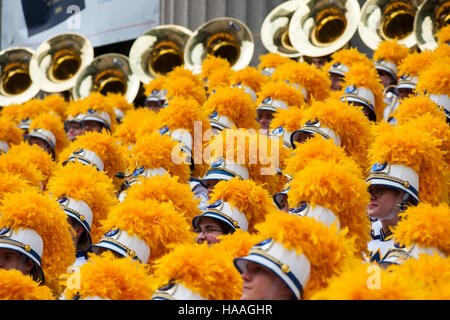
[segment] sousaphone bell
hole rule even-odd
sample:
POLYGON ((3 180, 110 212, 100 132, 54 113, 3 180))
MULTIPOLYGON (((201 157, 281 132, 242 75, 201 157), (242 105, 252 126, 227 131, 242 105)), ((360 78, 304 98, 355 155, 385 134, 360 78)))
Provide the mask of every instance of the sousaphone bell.
POLYGON ((98 92, 104 95, 111 93, 123 94, 127 101, 132 103, 137 95, 140 85, 140 81, 137 75, 133 73, 130 67, 128 57, 124 55, 116 53, 107 53, 97 57, 87 66, 81 71, 73 88, 73 96, 75 100, 88 97, 93 92, 98 92))
POLYGON ((276 7, 266 16, 262 24, 260 32, 262 44, 269 52, 292 58, 300 57, 302 55, 291 45, 289 34, 289 25, 292 17, 297 10, 301 5, 303 1, 301 0, 290 0, 292 1, 287 1, 276 7))
POLYGON ((130 50, 129 57, 130 66, 132 70, 140 79, 144 84, 148 83, 159 75, 164 75, 171 71, 176 67, 184 65, 184 55, 185 45, 193 33, 187 28, 177 25, 161 25, 147 31, 135 40, 130 50))
POLYGON ((66 91, 72 89, 82 69, 90 63, 94 57, 94 50, 89 40, 85 37, 79 34, 73 33, 64 33, 56 36, 42 43, 36 50, 30 62, 30 74, 33 82, 37 83, 42 91, 53 93, 66 91))
POLYGON ((314 1, 302 1, 299 7, 292 17, 289 27, 289 37, 293 46, 304 56, 313 57, 322 57, 333 53, 347 45, 357 30, 360 11, 359 3, 355 0, 328 0, 314 1))
POLYGON ((395 40, 400 44, 410 48, 416 46, 416 40, 414 32, 414 22, 417 10, 423 0, 368 0, 361 9, 361 15, 358 30, 360 37, 365 44, 372 50, 376 50, 381 42, 387 40, 395 40))
POLYGON ((302 55, 310 57, 322 57, 333 53, 347 45, 357 30, 360 13, 360 7, 358 1, 354 0, 318 0, 320 1, 305 0, 300 3, 298 8, 292 17, 289 26, 289 35, 290 41, 295 49, 299 51, 302 55))
POLYGON ((36 82, 31 79, 29 68, 30 61, 35 51, 31 48, 17 46, 19 47, 11 47, 0 52, 0 106, 7 106, 13 104, 21 104, 31 99, 37 95, 40 89, 36 82))
POLYGON ((209 55, 223 58, 229 61, 230 65, 233 70, 239 70, 245 68, 250 62, 253 56, 254 48, 254 41, 253 36, 249 28, 241 21, 237 19, 228 17, 222 17, 208 21, 195 30, 193 34, 187 42, 184 54, 185 67, 196 73, 200 72, 203 60, 209 55))
POLYGON ((422 3, 417 12, 414 22, 414 32, 418 47, 422 50, 434 50, 438 45, 436 35, 440 29, 444 27, 450 23, 450 1, 446 0, 427 0, 422 3))

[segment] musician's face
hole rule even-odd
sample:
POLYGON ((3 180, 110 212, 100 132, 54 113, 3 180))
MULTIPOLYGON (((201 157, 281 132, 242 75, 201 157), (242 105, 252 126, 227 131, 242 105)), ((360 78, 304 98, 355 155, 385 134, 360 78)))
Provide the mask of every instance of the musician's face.
POLYGON ((378 70, 378 74, 379 78, 381 81, 384 87, 385 88, 389 86, 390 85, 394 84, 394 80, 393 79, 389 73, 383 70, 378 70))
POLYGON ((291 300, 293 295, 292 293, 285 283, 272 271, 259 264, 248 261, 242 274, 243 284, 242 296, 241 296, 240 300, 291 300))
POLYGON ((315 57, 311 58, 311 64, 315 66, 320 69, 327 63, 329 59, 326 57, 315 57))
POLYGON ((34 145, 35 144, 42 148, 45 151, 50 154, 52 153, 52 149, 50 145, 44 140, 40 138, 29 136, 28 136, 27 140, 30 145, 34 145))
POLYGON ((412 89, 403 88, 399 88, 398 90, 399 96, 398 94, 399 100, 401 100, 407 98, 410 96, 413 96, 414 94, 412 89))
POLYGON ((83 132, 83 130, 81 126, 81 123, 73 121, 70 121, 67 125, 67 129, 66 133, 68 138, 70 141, 74 141, 79 134, 80 136, 83 132))
POLYGON ((334 73, 330 73, 331 86, 331 90, 334 91, 338 91, 342 89, 344 81, 344 77, 341 75, 336 74, 334 73))
POLYGON ((101 132, 103 128, 103 126, 100 122, 91 120, 86 120, 84 121, 83 122, 83 133, 90 132, 101 132))
POLYGON ((397 204, 401 202, 401 194, 398 190, 379 186, 372 186, 369 188, 370 198, 370 202, 367 208, 367 213, 369 217, 383 220, 381 219, 388 217, 395 208, 397 204))
POLYGON ((269 110, 259 110, 258 113, 258 117, 257 121, 259 122, 261 130, 262 129, 264 129, 269 130, 270 128, 271 121, 273 120, 274 116, 274 112, 269 110))
POLYGON ((34 266, 33 262, 25 257, 20 253, 16 251, 10 249, 0 248, 0 269, 9 270, 20 270, 23 274, 28 275, 30 274, 34 266))
POLYGON ((353 101, 349 102, 349 104, 361 109, 360 110, 363 112, 363 113, 369 120, 374 121, 372 112, 365 104, 358 102, 353 101))
POLYGON ((286 212, 290 212, 289 211, 288 195, 286 194, 282 194, 284 195, 280 195, 277 197, 279 208, 279 210, 286 212))
POLYGON ((160 111, 163 107, 165 102, 165 100, 147 100, 146 103, 146 107, 151 110, 155 112, 156 112, 160 111))

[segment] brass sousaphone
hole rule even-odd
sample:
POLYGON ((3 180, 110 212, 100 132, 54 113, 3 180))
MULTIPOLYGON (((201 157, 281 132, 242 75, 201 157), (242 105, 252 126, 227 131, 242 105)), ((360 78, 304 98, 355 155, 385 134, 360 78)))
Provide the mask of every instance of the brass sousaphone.
POLYGON ((233 70, 239 70, 245 68, 250 62, 253 56, 254 48, 254 43, 253 36, 249 28, 241 21, 237 19, 228 17, 222 17, 208 21, 195 30, 193 34, 187 42, 184 54, 185 67, 196 73, 200 73, 202 63, 208 54, 218 57, 224 58, 228 60, 233 70))
POLYGON ((414 22, 414 32, 418 47, 422 50, 434 50, 438 45, 436 35, 439 30, 450 23, 450 1, 446 0, 427 0, 422 3, 417 12, 414 22))
POLYGON ((357 30, 360 13, 360 7, 357 0, 321 0, 317 1, 309 0, 304 0, 299 2, 299 7, 293 15, 289 24, 289 38, 292 45, 295 49, 303 55, 309 57, 319 57, 326 56, 333 53, 347 45, 357 30))
POLYGON ((42 43, 36 50, 30 62, 30 74, 33 82, 37 83, 42 91, 53 93, 66 91, 72 89, 82 69, 92 61, 94 57, 94 50, 89 40, 85 37, 79 34, 73 33, 65 33, 56 36, 42 43))
POLYGON ((185 45, 193 33, 187 28, 177 25, 161 25, 147 31, 135 40, 130 50, 129 57, 130 66, 132 70, 140 79, 144 84, 148 83, 158 75, 164 75, 171 71, 178 66, 184 65, 184 55, 185 45))
POLYGON ((7 106, 13 104, 21 104, 31 99, 37 95, 40 89, 36 82, 33 81, 30 76, 29 67, 30 61, 35 51, 27 47, 11 47, 0 52, 0 106, 7 106))
POLYGON ((395 40, 400 44, 410 48, 416 46, 416 40, 414 32, 414 22, 417 10, 423 0, 368 0, 361 9, 361 15, 358 30, 360 36, 363 42, 372 50, 376 50, 381 42, 387 40, 395 40))
POLYGON ((88 97, 93 92, 98 92, 104 95, 111 93, 123 94, 127 101, 132 103, 137 95, 140 85, 140 81, 137 75, 133 73, 130 67, 128 57, 124 55, 116 53, 107 53, 97 57, 87 66, 81 71, 73 88, 73 96, 75 100, 88 97))
POLYGON ((304 1, 302 0, 291 0, 283 3, 272 10, 265 18, 262 24, 260 32, 263 46, 271 53, 277 53, 283 56, 294 58, 300 57, 301 53, 296 50, 291 44, 289 34, 289 26, 291 19, 294 14, 304 1))

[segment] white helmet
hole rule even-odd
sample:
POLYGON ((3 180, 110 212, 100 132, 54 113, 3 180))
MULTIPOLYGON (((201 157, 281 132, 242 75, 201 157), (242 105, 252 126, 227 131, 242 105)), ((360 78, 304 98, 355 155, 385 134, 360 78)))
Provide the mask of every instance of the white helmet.
POLYGON ((63 166, 64 165, 68 162, 80 162, 86 165, 90 165, 94 167, 99 171, 103 171, 104 169, 104 164, 100 157, 92 151, 81 148, 79 148, 70 154, 68 159, 63 162, 63 166))
POLYGON ((301 299, 303 291, 308 282, 310 275, 311 264, 307 258, 303 253, 298 254, 294 248, 290 250, 286 248, 282 244, 271 239, 267 239, 251 247, 249 254, 243 258, 234 258, 234 264, 237 270, 241 273, 245 272, 246 267, 248 262, 256 263, 265 267, 273 272, 285 283, 295 296, 297 299, 301 299))
POLYGON ((137 259, 142 263, 147 263, 149 259, 150 255, 150 249, 148 245, 136 235, 131 236, 125 231, 118 228, 109 231, 100 239, 99 243, 95 245, 91 245, 91 250, 95 252, 100 248, 108 249, 118 254, 123 257, 129 256, 137 259))
POLYGON ((372 167, 366 181, 370 186, 375 185, 394 188, 406 192, 410 197, 412 203, 416 205, 419 201, 419 178, 418 173, 406 165, 382 163, 384 164, 375 163, 372 167))
POLYGON ((5 227, 0 230, 0 248, 8 249, 13 250, 20 253, 29 258, 33 261, 36 267, 34 269, 32 274, 34 279, 39 281, 44 282, 44 275, 41 264, 42 257, 43 251, 43 241, 40 235, 36 231, 29 229, 20 228, 17 230, 13 230, 9 228, 5 227))
POLYGON ((302 133, 317 134, 321 136, 326 139, 332 139, 337 146, 341 147, 341 139, 331 128, 322 126, 319 120, 317 119, 313 121, 307 121, 304 126, 300 129, 293 132, 290 137, 291 142, 291 146, 295 149, 294 141, 302 141, 301 137, 302 133))
POLYGON ((85 201, 79 199, 78 201, 68 197, 65 197, 58 200, 60 206, 66 213, 70 217, 76 220, 84 229, 87 236, 86 239, 86 243, 80 243, 79 246, 81 249, 86 250, 88 249, 91 243, 90 229, 91 229, 93 218, 93 214, 91 208, 87 205, 85 201))
POLYGON ((231 204, 227 202, 223 202, 222 200, 218 200, 206 208, 202 214, 195 217, 192 221, 192 223, 194 230, 198 230, 200 221, 203 217, 207 217, 218 220, 222 221, 226 224, 234 231, 239 228, 244 231, 248 231, 248 222, 244 213, 240 212, 238 208, 231 206, 231 204))

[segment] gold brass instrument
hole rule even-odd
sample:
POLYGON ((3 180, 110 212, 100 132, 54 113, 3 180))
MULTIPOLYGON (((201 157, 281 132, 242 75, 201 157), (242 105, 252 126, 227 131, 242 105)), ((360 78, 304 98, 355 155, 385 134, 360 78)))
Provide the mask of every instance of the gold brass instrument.
POLYGON ((304 1, 298 0, 290 0, 292 1, 287 1, 276 7, 266 16, 262 24, 260 32, 263 46, 270 52, 279 54, 286 57, 295 58, 300 57, 301 53, 296 50, 291 44, 289 34, 289 25, 292 17, 302 3, 304 1))
POLYGON ((254 50, 254 43, 253 36, 249 28, 244 23, 237 19, 228 17, 222 17, 208 21, 195 30, 193 34, 187 42, 184 54, 185 67, 195 72, 200 72, 202 63, 208 54, 227 59, 230 63, 233 70, 239 70, 245 68, 250 62, 252 58, 254 50))
POLYGON ((289 35, 290 41, 295 49, 305 56, 312 57, 319 57, 331 54, 347 45, 357 30, 360 13, 360 7, 357 0, 321 0, 317 1, 305 0, 300 3, 298 8, 292 17, 289 26, 289 35))
POLYGON ((84 36, 74 33, 65 33, 54 37, 42 43, 36 50, 30 62, 30 74, 33 81, 37 83, 42 91, 53 93, 69 90, 73 87, 81 70, 93 60, 94 56, 94 50, 89 40, 84 36))
POLYGON ((414 32, 414 22, 418 7, 424 0, 368 0, 361 9, 361 15, 358 30, 360 36, 363 42, 372 50, 376 50, 381 42, 387 40, 395 40, 400 44, 404 45, 409 48, 416 46, 416 40, 414 32))
POLYGON ((13 104, 21 104, 31 99, 37 95, 39 91, 39 85, 31 79, 29 69, 30 61, 35 51, 30 48, 24 47, 11 47, 0 52, 0 75, 0 106, 7 106, 13 104))
POLYGON ((434 50, 438 45, 436 35, 439 30, 450 23, 450 1, 446 0, 427 0, 422 3, 417 12, 414 22, 414 32, 418 47, 422 50, 434 50))
POLYGON ((178 25, 162 25, 147 31, 135 40, 130 50, 129 57, 129 62, 133 73, 137 74, 140 79, 144 84, 148 83, 158 75, 164 75, 178 66, 184 65, 184 54, 185 46, 190 37, 192 36, 193 32, 186 28, 178 25))
POLYGON ((124 55, 115 53, 108 53, 97 57, 81 71, 73 88, 73 97, 75 100, 88 97, 91 92, 98 92, 104 95, 110 92, 124 95, 127 101, 132 103, 137 95, 140 85, 140 81, 137 75, 133 73, 130 67, 128 57, 124 55))

